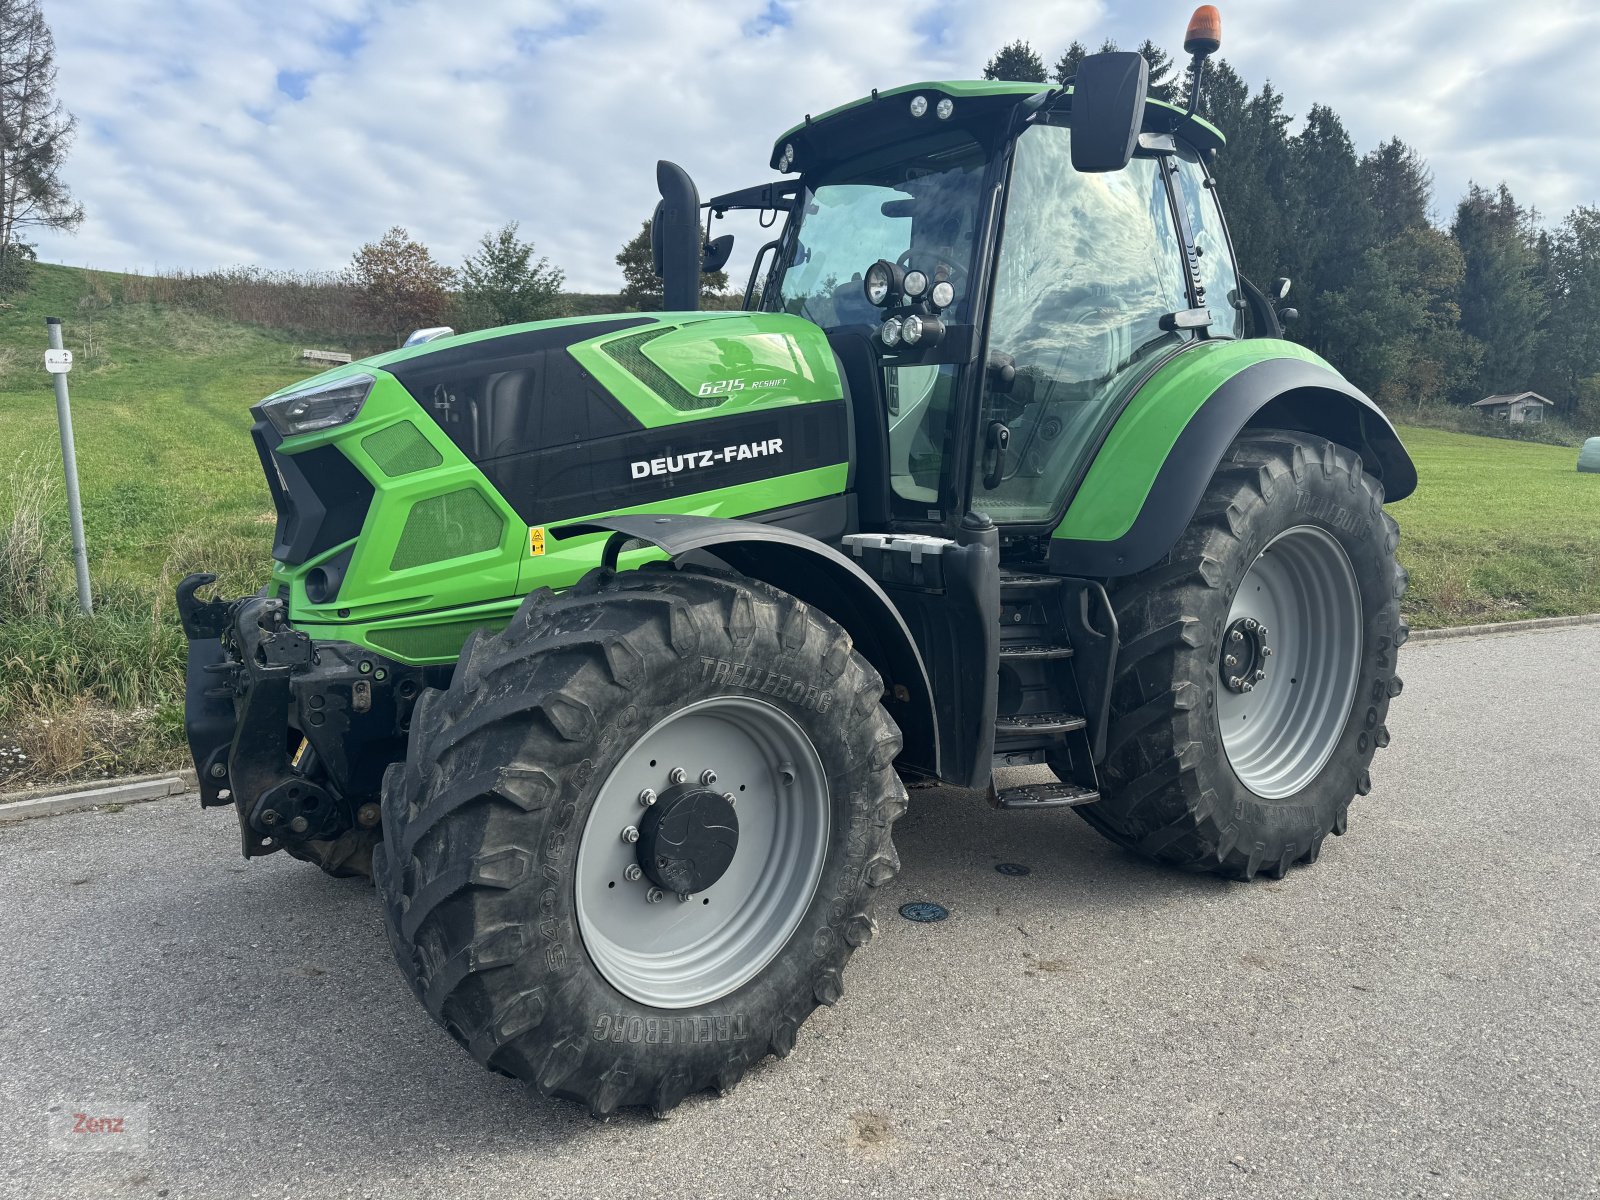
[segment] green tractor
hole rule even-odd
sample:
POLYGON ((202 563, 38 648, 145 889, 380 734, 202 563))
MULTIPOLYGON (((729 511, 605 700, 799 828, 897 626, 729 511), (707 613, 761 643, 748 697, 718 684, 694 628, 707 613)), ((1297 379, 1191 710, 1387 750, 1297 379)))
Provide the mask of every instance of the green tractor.
MULTIPOLYGON (((187 726, 204 804, 235 808, 247 857, 283 850, 338 874, 372 874, 400 970, 429 1013, 485 1066, 606 1114, 625 1104, 665 1111, 702 1088, 730 1089, 765 1054, 787 1055, 812 1009, 841 999, 846 961, 874 935, 873 896, 900 868, 890 831, 907 806, 906 782, 952 784, 1000 810, 1071 809, 1120 846, 1167 864, 1244 880, 1312 862, 1369 784, 1405 638, 1396 527, 1383 505, 1414 490, 1415 469, 1385 415, 1323 360, 1280 337, 1287 280, 1263 293, 1238 274, 1209 166, 1224 137, 1187 107, 1148 100, 1144 59, 1112 52, 1087 58, 1072 86, 940 81, 886 90, 805 121, 777 139, 770 162, 783 178, 701 202, 683 171, 661 163, 654 246, 669 311, 532 323, 425 341, 319 375, 260 402, 253 434, 279 516, 269 584, 234 603, 196 595, 213 577, 191 575, 178 589, 189 650, 187 726), (756 256, 742 311, 697 311, 701 274, 726 262, 731 238, 709 238, 712 218, 746 208, 775 232, 756 256)), ((1188 42, 1195 81, 1218 40, 1214 10, 1201 9, 1188 42)))

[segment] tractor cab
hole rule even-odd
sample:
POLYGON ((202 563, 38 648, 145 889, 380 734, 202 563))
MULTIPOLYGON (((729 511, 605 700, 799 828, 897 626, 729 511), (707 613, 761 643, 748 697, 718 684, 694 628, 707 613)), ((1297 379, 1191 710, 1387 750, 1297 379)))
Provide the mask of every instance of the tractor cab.
POLYGON ((862 517, 882 516, 886 527, 947 533, 973 509, 1018 534, 1047 532, 1060 519, 1096 443, 1144 376, 1198 339, 1239 338, 1245 330, 1243 292, 1206 160, 1223 142, 1215 128, 1177 108, 1144 97, 1142 61, 1135 55, 1100 55, 1086 65, 1125 72, 1136 59, 1136 87, 1097 105, 1085 85, 1107 90, 1103 76, 1061 89, 1001 81, 915 84, 880 93, 805 122, 778 139, 772 165, 801 175, 786 197, 788 224, 755 268, 751 291, 761 309, 801 316, 825 330, 844 368, 856 407, 862 517), (1084 170, 1081 142, 1116 142, 1119 121, 1130 150, 1119 166, 1117 152, 1084 170))

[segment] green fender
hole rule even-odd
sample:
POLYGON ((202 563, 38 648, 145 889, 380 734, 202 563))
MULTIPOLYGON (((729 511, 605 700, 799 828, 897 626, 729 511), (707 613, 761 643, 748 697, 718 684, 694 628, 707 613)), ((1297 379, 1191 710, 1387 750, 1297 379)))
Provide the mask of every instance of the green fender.
POLYGON ((1176 356, 1147 379, 1114 422, 1059 525, 1052 533, 1050 564, 1059 573, 1103 578, 1137 573, 1161 561, 1190 522, 1217 466, 1245 426, 1291 428, 1323 436, 1359 452, 1369 472, 1382 482, 1387 502, 1402 499, 1416 488, 1415 466, 1390 421, 1374 402, 1317 355, 1293 343, 1273 338, 1203 342, 1176 356))

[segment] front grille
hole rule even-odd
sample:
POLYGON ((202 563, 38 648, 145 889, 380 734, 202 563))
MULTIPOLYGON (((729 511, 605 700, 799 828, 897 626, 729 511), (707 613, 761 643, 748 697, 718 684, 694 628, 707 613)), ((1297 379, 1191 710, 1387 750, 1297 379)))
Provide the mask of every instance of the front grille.
POLYGON ((466 638, 474 629, 484 626, 484 621, 448 622, 429 626, 370 630, 367 639, 374 645, 403 660, 414 662, 439 659, 452 659, 457 657, 466 638))
POLYGON ((402 421, 396 424, 369 435, 362 440, 362 448, 386 475, 393 478, 436 467, 443 461, 442 456, 422 435, 410 421, 402 421))
POLYGON ((397 571, 494 549, 499 545, 504 531, 504 519, 477 490, 469 488, 419 501, 411 508, 391 563, 391 569, 397 571))

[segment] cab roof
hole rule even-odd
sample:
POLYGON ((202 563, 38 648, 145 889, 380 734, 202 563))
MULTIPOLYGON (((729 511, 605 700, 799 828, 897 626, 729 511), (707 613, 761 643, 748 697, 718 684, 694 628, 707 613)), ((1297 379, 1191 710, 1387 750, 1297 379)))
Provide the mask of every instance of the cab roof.
MULTIPOLYGON (((883 108, 883 119, 900 123, 902 118, 908 134, 937 121, 934 110, 941 99, 949 98, 956 107, 951 119, 958 124, 991 120, 1029 96, 1058 89, 1056 85, 1028 81, 970 80, 917 82, 873 93, 814 116, 808 114, 805 120, 786 131, 774 143, 769 165, 778 170, 785 146, 794 145, 797 168, 805 169, 820 159, 831 157, 829 144, 841 130, 873 115, 871 110, 883 108), (910 115, 909 100, 918 93, 928 98, 928 113, 920 119, 910 115)), ((1219 150, 1226 140, 1218 129, 1200 117, 1188 117, 1182 108, 1151 98, 1146 103, 1144 128, 1150 132, 1180 133, 1200 151, 1219 150)), ((880 132, 892 135, 895 126, 885 124, 880 132)), ((1070 98, 1073 88, 1064 89, 1070 98)))

